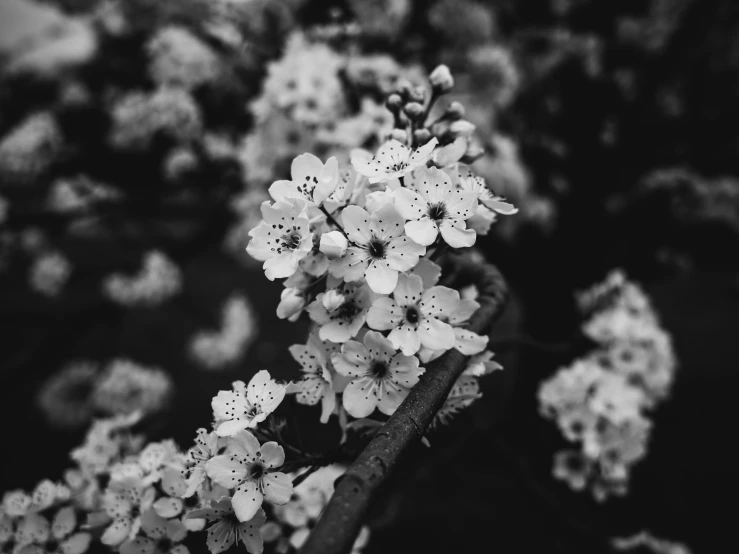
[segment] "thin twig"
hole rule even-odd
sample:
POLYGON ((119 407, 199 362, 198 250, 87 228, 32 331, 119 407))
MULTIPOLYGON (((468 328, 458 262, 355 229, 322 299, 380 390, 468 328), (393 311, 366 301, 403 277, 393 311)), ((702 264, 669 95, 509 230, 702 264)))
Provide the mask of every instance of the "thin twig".
POLYGON ((348 235, 344 229, 328 211, 323 205, 320 205, 319 208, 326 217, 328 221, 342 233, 347 240, 350 240, 348 235))

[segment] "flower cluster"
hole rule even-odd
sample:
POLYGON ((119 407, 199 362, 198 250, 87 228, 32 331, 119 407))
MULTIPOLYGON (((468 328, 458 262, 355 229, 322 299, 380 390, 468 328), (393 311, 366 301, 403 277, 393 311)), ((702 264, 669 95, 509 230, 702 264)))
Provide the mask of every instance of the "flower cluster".
POLYGON ((182 285, 182 279, 179 267, 162 252, 154 250, 144 254, 141 270, 134 277, 116 273, 107 277, 103 283, 103 290, 107 297, 119 304, 126 306, 134 306, 138 305, 149 306, 161 303, 179 292, 182 285))
POLYGON ((166 407, 171 396, 173 385, 170 376, 160 369, 146 367, 127 359, 113 359, 102 370, 97 363, 80 361, 69 364, 53 375, 43 384, 37 396, 37 403, 49 423, 55 427, 64 428, 74 428, 88 423, 95 416, 138 414, 145 415, 156 413, 166 407))
MULTIPOLYGON (((303 376, 288 388, 301 404, 321 404, 324 423, 334 412, 365 419, 376 411, 391 416, 423 373, 422 365, 454 348, 466 356, 482 354, 489 341, 466 328, 479 304, 473 299, 462 299, 458 291, 438 284, 442 270, 434 261, 448 248, 456 249, 474 246, 477 235, 487 233, 494 220, 518 211, 495 192, 462 161, 469 160, 467 135, 471 124, 453 116, 454 108, 447 109, 449 125, 426 127, 425 120, 434 102, 452 88, 453 80, 446 66, 440 66, 429 76, 431 95, 425 88, 402 85, 388 97, 387 104, 397 127, 375 153, 355 148, 351 155, 351 167, 341 168, 336 156, 323 161, 312 154, 301 154, 293 160, 289 179, 275 181, 268 189, 272 200, 261 203, 262 220, 251 232, 247 252, 262 264, 268 280, 286 279, 277 315, 293 321, 306 312, 316 329, 306 344, 291 347, 291 354, 302 367, 303 376)), ((463 383, 453 393, 464 397, 455 406, 468 405, 478 394, 475 384, 463 383)))
POLYGON ((580 307, 588 317, 583 326, 584 333, 599 345, 594 351, 560 371, 540 387, 539 400, 542 414, 555 421, 567 440, 579 444, 579 450, 560 451, 555 458, 554 476, 564 480, 575 490, 589 489, 597 500, 603 500, 610 495, 626 494, 631 467, 645 456, 651 428, 648 412, 669 394, 676 363, 669 335, 662 329, 646 295, 637 285, 628 281, 620 271, 610 273, 605 282, 581 294, 579 298, 580 307))

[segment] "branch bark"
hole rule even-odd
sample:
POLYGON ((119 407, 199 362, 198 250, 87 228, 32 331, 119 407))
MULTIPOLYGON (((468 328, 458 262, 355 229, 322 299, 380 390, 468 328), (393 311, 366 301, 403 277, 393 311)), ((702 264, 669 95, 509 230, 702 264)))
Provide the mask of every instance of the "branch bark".
MULTIPOLYGON (((368 444, 355 461, 335 483, 335 492, 306 542, 300 550, 300 554, 349 554, 366 515, 382 484, 387 480, 397 463, 415 442, 421 439, 436 414, 442 406, 455 382, 466 366, 467 358, 455 350, 451 350, 435 361, 427 365, 425 374, 396 411, 368 444)), ((494 266, 461 257, 454 265, 458 279, 475 283, 480 291, 480 308, 472 317, 469 328, 481 334, 487 334, 493 323, 502 312, 508 296, 504 279, 494 266)))

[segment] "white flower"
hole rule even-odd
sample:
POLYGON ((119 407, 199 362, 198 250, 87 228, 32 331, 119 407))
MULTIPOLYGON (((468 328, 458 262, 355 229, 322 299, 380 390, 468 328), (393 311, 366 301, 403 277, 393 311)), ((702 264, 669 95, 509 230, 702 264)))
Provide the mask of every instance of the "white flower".
POLYGON ((250 433, 242 429, 229 438, 226 453, 215 457, 206 463, 207 475, 217 483, 229 489, 236 489, 232 499, 232 505, 236 516, 240 522, 249 521, 257 514, 264 500, 278 505, 286 503, 290 498, 293 491, 292 482, 285 473, 273 471, 284 463, 284 450, 275 442, 268 442, 260 446, 259 441, 250 433))
MULTIPOLYGON (((468 356, 481 353, 486 347, 488 342, 488 337, 480 335, 462 327, 469 323, 469 319, 480 307, 479 303, 474 300, 468 299, 461 299, 456 309, 449 315, 436 316, 439 320, 452 325, 455 336, 455 342, 453 348, 466 356, 468 356)), ((426 363, 437 358, 443 354, 446 350, 431 350, 425 347, 420 350, 419 356, 422 362, 426 363)))
POLYGON ((262 554, 263 541, 260 529, 266 520, 266 514, 260 508, 250 520, 242 522, 236 518, 232 504, 232 498, 223 498, 216 501, 212 500, 207 507, 193 510, 189 512, 187 517, 206 519, 209 525, 208 530, 207 545, 211 554, 219 554, 231 548, 234 543, 242 542, 250 554, 262 554))
POLYGON ((409 391, 418 381, 423 371, 417 358, 399 353, 390 341, 377 332, 370 331, 365 334, 363 344, 352 340, 347 342, 342 346, 341 353, 337 353, 332 356, 332 361, 337 372, 352 379, 343 392, 343 405, 349 414, 357 418, 367 417, 377 408, 384 414, 391 415, 407 395, 409 391))
POLYGON ((367 283, 345 283, 334 289, 319 294, 314 302, 309 305, 308 312, 312 320, 319 325, 319 336, 321 340, 342 343, 357 335, 365 322, 367 313, 371 305, 374 296, 367 283), (333 291, 338 292, 342 300, 340 304, 329 310, 324 303, 326 296, 333 291))
POLYGON ((320 241, 320 251, 330 260, 340 258, 344 256, 348 247, 348 240, 340 231, 332 231, 327 233, 322 234, 320 241))
POLYGON ((296 393, 296 399, 299 403, 312 406, 321 401, 321 422, 326 423, 334 410, 336 401, 336 396, 333 386, 333 380, 328 365, 325 349, 316 335, 310 335, 307 345, 291 345, 289 350, 294 360, 301 365, 301 370, 304 375, 292 386, 296 393))
POLYGON ((308 217, 304 214, 305 202, 293 198, 283 201, 279 201, 271 205, 267 201, 262 204, 261 209, 264 220, 248 234, 252 238, 246 249, 249 254, 256 259, 264 262, 263 266, 268 279, 283 278, 289 277, 297 271, 299 262, 310 253, 313 247, 313 238, 308 217))
POLYGON ((140 478, 131 477, 110 483, 103 497, 103 507, 108 516, 113 520, 104 532, 100 540, 104 544, 108 546, 117 546, 136 536, 141 524, 141 514, 151 507, 156 497, 156 490, 151 486, 145 484, 140 478))
POLYGON ((394 346, 407 355, 415 354, 422 346, 435 350, 447 350, 455 346, 456 338, 453 326, 441 320, 447 319, 457 310, 460 302, 459 293, 452 289, 441 286, 435 286, 424 291, 421 277, 414 275, 401 275, 392 297, 382 297, 375 300, 368 313, 367 322, 370 328, 380 330, 391 330, 388 338, 394 346))
POLYGON ((13 517, 17 517, 25 515, 28 511, 32 504, 32 499, 28 494, 21 490, 13 490, 4 493, 2 504, 2 510, 4 514, 13 517))
POLYGON ((339 184, 338 160, 334 157, 329 158, 324 165, 318 157, 305 152, 294 159, 291 166, 291 180, 282 180, 274 182, 269 189, 270 196, 277 201, 282 201, 292 198, 298 198, 304 201, 308 206, 319 205, 331 195, 339 184))
POLYGON ((397 140, 390 140, 381 145, 376 154, 370 158, 362 152, 356 151, 352 152, 351 162, 357 172, 369 178, 370 183, 382 182, 401 177, 420 167, 425 167, 439 141, 434 137, 427 143, 419 147, 414 151, 397 140))
POLYGON ((217 434, 213 432, 209 432, 202 428, 197 430, 197 435, 194 446, 187 453, 183 473, 186 479, 186 490, 182 496, 186 498, 191 497, 198 489, 206 477, 205 466, 208 460, 217 455, 219 447, 219 438, 217 434))
POLYGON ((248 387, 240 380, 233 383, 234 391, 220 391, 211 403, 217 424, 216 433, 220 436, 231 436, 241 429, 254 428, 276 409, 283 399, 286 391, 284 386, 271 379, 269 372, 261 369, 250 381, 248 387))
POLYGON ((394 290, 398 279, 398 272, 409 270, 418 263, 419 257, 425 253, 425 247, 418 245, 406 236, 403 229, 404 219, 392 205, 386 205, 370 215, 367 211, 356 206, 349 206, 343 210, 342 217, 344 228, 352 242, 344 257, 331 262, 330 270, 331 274, 348 282, 355 281, 365 277, 371 289, 378 294, 389 294, 394 290))
POLYGON ((440 232, 446 243, 455 248, 468 247, 474 244, 477 233, 466 228, 465 220, 473 216, 477 206, 477 198, 475 194, 467 191, 455 190, 447 174, 435 168, 423 168, 414 173, 414 182, 417 192, 407 188, 401 188, 394 192, 396 207, 402 216, 409 221, 405 225, 406 233, 415 241, 425 246, 432 245, 440 232))

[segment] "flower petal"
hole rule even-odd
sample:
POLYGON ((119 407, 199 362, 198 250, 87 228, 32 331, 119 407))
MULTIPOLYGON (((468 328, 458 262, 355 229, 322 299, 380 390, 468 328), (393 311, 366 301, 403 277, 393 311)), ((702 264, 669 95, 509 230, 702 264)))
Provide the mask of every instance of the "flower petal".
POLYGON ((270 280, 274 280, 280 278, 287 278, 293 275, 297 271, 300 260, 309 252, 305 252, 301 254, 296 251, 284 251, 283 253, 269 259, 264 262, 263 267, 266 277, 270 280))
POLYGON ((390 241, 386 251, 386 259, 388 266, 399 271, 407 271, 414 267, 419 261, 419 257, 425 254, 427 248, 415 242, 404 234, 390 241))
POLYGON ((403 319, 403 309, 397 305, 395 301, 388 297, 380 297, 375 300, 369 310, 367 316, 367 323, 370 328, 378 330, 387 330, 392 329, 401 323, 403 319))
POLYGON ((371 216, 368 212, 358 206, 350 205, 345 208, 341 215, 345 231, 353 242, 359 245, 367 244, 372 238, 370 227, 371 216))
POLYGON ((371 232, 376 236, 384 240, 388 241, 397 237, 403 234, 405 219, 392 204, 386 204, 372 214, 370 225, 371 232))
POLYGON ((447 350, 453 348, 455 344, 455 338, 454 328, 448 324, 433 318, 426 318, 420 324, 418 330, 418 334, 421 344, 426 347, 442 350, 447 350))
POLYGON ((393 196, 395 201, 395 207, 402 217, 408 220, 417 220, 427 215, 428 209, 428 203, 419 193, 408 188, 400 188, 393 192, 393 196))
POLYGON ((423 281, 421 277, 417 275, 400 275, 396 288, 393 293, 393 297, 398 306, 401 308, 417 304, 422 298, 423 292, 423 281))
POLYGON ((151 506, 158 516, 169 519, 175 517, 181 513, 183 508, 183 502, 180 498, 165 497, 161 497, 151 506))
POLYGON ((370 263, 365 275, 367 283, 372 291, 378 294, 391 294, 397 285, 398 275, 398 271, 390 268, 385 260, 379 260, 370 263))
POLYGON ((420 305, 425 316, 443 317, 450 318, 457 309, 460 302, 459 292, 444 286, 436 286, 424 291, 420 305))
POLYGON ((293 486, 290 478, 287 474, 280 472, 269 472, 263 478, 263 487, 266 500, 273 504, 280 505, 287 503, 290 499, 293 492, 293 486))
POLYGON ((262 505, 263 499, 263 495, 259 490, 257 482, 253 481, 246 481, 238 487, 232 499, 232 505, 236 516, 239 521, 243 522, 251 520, 256 514, 262 505))
POLYGON ((388 338, 395 348, 399 349, 406 355, 413 355, 420 349, 421 343, 417 330, 409 324, 406 323, 394 328, 389 334, 388 338))
POLYGON ((260 451, 262 460, 265 466, 270 469, 279 467, 285 462, 285 454, 283 449, 278 443, 271 441, 262 445, 260 451))
POLYGON ((221 455, 211 458, 205 465, 207 475, 215 482, 227 488, 231 489, 235 487, 244 480, 246 473, 246 467, 242 461, 229 455, 221 455))
POLYGON ((409 238, 420 245, 425 246, 431 245, 436 239, 439 233, 439 229, 436 222, 427 217, 414 221, 408 221, 405 225, 405 231, 409 238))
POLYGON ((260 449, 260 444, 257 438, 250 432, 245 430, 241 430, 228 440, 227 455, 231 457, 235 455, 239 461, 243 463, 247 461, 251 462, 255 460, 260 449))
POLYGON ((366 347, 362 344, 356 341, 350 340, 342 345, 341 353, 336 353, 332 355, 331 359, 335 369, 340 375, 351 377, 360 377, 367 374, 371 361, 371 357, 366 347))
POLYGON ((478 354, 486 349, 488 342, 488 337, 479 335, 472 331, 460 328, 454 328, 455 338, 454 348, 464 355, 467 356, 478 354))
POLYGON ((361 377, 350 382, 345 388, 342 399, 344 407, 350 415, 356 418, 361 418, 369 416, 374 410, 377 404, 377 398, 376 383, 374 379, 370 377, 361 377))
POLYGON ((285 394, 285 387, 273 380, 267 370, 261 370, 252 378, 248 384, 246 398, 248 403, 253 406, 257 406, 262 413, 268 414, 274 411, 284 398, 285 394))
POLYGON ((396 352, 396 349, 391 342, 380 333, 375 331, 367 331, 363 340, 364 344, 368 350, 371 359, 380 359, 389 361, 396 352))
POLYGON ((59 544, 59 549, 62 554, 84 554, 88 549, 91 541, 91 537, 90 533, 80 532, 69 537, 59 544))
POLYGON ((208 529, 207 546, 211 554, 219 554, 231 548, 236 538, 236 533, 234 528, 231 523, 224 520, 220 520, 208 529))
POLYGON ((55 539, 60 540, 69 535, 76 528, 77 520, 73 506, 68 506, 59 510, 54 517, 51 527, 52 534, 55 539))
POLYGON ((446 200, 445 205, 448 214, 451 219, 458 219, 465 220, 470 218, 475 214, 477 206, 477 195, 472 191, 453 190, 448 196, 446 200))
POLYGON ((362 248, 352 246, 348 248, 346 254, 341 258, 330 261, 329 271, 334 277, 341 278, 348 282, 356 281, 363 278, 370 262, 370 258, 362 248))
POLYGON ((454 222, 446 219, 441 222, 440 231, 442 237, 449 246, 456 248, 470 247, 475 243, 477 235, 474 230, 465 228, 465 223, 460 221, 454 222))

